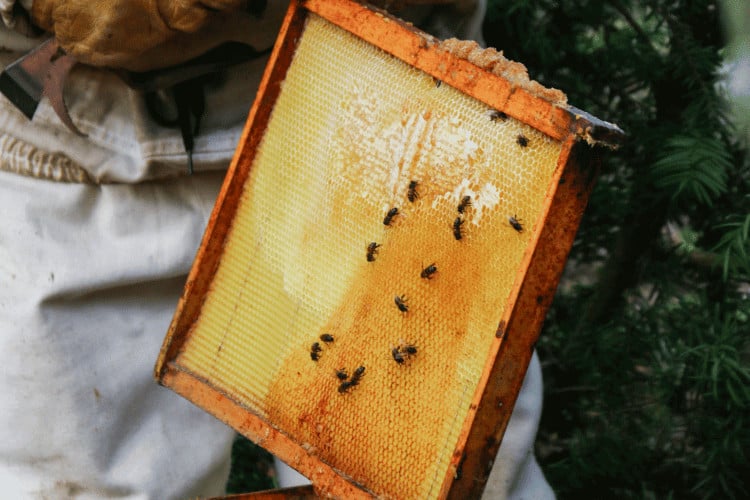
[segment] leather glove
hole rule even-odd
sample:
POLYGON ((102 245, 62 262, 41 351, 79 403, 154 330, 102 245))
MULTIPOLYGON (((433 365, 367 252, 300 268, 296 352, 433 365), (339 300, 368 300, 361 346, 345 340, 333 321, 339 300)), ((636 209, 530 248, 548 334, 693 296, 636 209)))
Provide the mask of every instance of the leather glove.
POLYGON ((79 61, 91 65, 142 71, 175 65, 197 56, 225 41, 242 41, 253 18, 246 9, 248 0, 34 0, 31 11, 32 21, 42 29, 54 33, 61 47, 79 61))

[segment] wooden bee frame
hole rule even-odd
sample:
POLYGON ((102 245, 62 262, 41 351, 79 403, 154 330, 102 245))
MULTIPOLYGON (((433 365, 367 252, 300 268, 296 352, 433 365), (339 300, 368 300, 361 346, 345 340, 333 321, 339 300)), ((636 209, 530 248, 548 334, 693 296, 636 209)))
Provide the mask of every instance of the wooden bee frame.
MULTIPOLYGON (((232 243, 232 234, 244 205, 255 203, 250 188, 255 164, 281 94, 287 90, 285 81, 311 19, 341 31, 416 72, 414 85, 430 85, 466 95, 474 109, 487 108, 487 121, 511 119, 522 132, 513 137, 519 152, 543 142, 555 153, 548 175, 544 180, 533 218, 525 220, 508 211, 502 215, 506 237, 523 238, 503 302, 487 341, 487 355, 475 360, 481 368, 467 392, 444 459, 431 474, 430 487, 404 496, 450 498, 477 498, 482 492, 509 419, 548 308, 552 300, 599 167, 590 145, 616 146, 624 136, 620 129, 566 104, 531 82, 521 82, 504 74, 497 59, 465 44, 452 51, 431 37, 375 8, 348 0, 296 0, 291 3, 238 148, 222 188, 155 369, 156 379, 290 464, 311 480, 317 495, 341 498, 364 498, 393 495, 378 484, 367 484, 367 475, 347 468, 347 460, 336 461, 342 450, 324 450, 326 438, 314 445, 296 438, 286 424, 272 417, 284 409, 262 407, 260 411, 252 397, 241 396, 247 378, 263 376, 253 372, 244 376, 243 363, 254 365, 269 357, 268 353, 251 360, 236 359, 252 355, 252 342, 231 330, 239 343, 230 368, 222 368, 223 358, 232 349, 221 340, 220 344, 197 348, 195 338, 212 297, 228 286, 218 278, 232 243)), ((478 226, 464 218, 464 211, 479 211, 461 194, 451 204, 456 213, 446 214, 444 242, 455 240, 459 252, 469 249, 478 226)), ((416 268, 415 287, 445 279, 451 268, 424 261, 416 268)), ((398 182, 403 196, 412 204, 427 198, 427 186, 406 178, 398 182)), ((355 381, 329 397, 354 400, 367 392, 348 394, 351 387, 378 379, 377 369, 362 370, 355 381)), ((403 317, 420 308, 401 296, 388 295, 392 312, 403 317)), ((362 266, 378 262, 385 250, 363 241, 361 255, 362 266)), ((317 352, 327 354, 325 344, 308 358, 301 371, 318 369, 317 352)), ((276 292, 269 287, 254 298, 273 301, 276 292)), ((398 225, 411 223, 400 214, 390 218, 398 225)), ((431 119, 427 111, 412 114, 423 121, 431 119)), ((414 353, 396 350, 402 361, 414 353)), ((293 416, 300 421, 310 418, 308 413, 293 416)), ((442 203, 443 198, 433 195, 433 204, 442 203)), ((335 388, 332 376, 324 382, 335 388)), ((320 424, 308 428, 323 432, 320 424)), ((482 192, 473 199, 492 196, 482 192)), ((383 366, 391 361, 376 360, 383 366)), ((244 324, 254 324, 252 316, 244 324)))

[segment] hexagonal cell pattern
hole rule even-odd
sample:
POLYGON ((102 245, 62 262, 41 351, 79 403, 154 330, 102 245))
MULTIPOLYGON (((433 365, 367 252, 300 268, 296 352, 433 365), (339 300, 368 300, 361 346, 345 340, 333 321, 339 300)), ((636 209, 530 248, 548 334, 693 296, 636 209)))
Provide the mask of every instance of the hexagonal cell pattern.
POLYGON ((322 460, 381 497, 431 498, 437 495, 495 337, 498 323, 509 304, 514 283, 522 277, 521 265, 539 222, 561 150, 561 144, 430 77, 312 14, 297 50, 254 162, 214 280, 202 310, 176 363, 201 377, 272 424, 322 460), (383 220, 393 208, 398 210, 385 225, 383 220))

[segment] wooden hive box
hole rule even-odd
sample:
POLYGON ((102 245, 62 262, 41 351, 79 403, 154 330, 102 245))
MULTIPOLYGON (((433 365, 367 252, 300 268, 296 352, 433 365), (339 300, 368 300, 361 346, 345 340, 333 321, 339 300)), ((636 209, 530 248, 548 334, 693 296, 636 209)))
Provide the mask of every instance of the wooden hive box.
POLYGON ((156 366, 156 379, 273 453, 308 477, 320 496, 411 498, 477 497, 483 489, 597 173, 591 145, 615 146, 622 136, 620 129, 567 105, 563 94, 528 81, 523 67, 471 42, 439 41, 374 8, 347 0, 293 0, 156 366))

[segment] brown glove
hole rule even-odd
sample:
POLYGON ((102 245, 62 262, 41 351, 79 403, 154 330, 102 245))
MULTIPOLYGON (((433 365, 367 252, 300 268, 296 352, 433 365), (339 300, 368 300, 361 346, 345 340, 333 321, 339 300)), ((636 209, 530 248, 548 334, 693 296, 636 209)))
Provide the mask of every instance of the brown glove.
POLYGON ((174 65, 192 58, 221 43, 241 37, 242 25, 249 22, 250 15, 243 10, 248 0, 34 0, 32 8, 32 19, 39 27, 54 33, 61 47, 81 62, 92 65, 142 71, 174 65))

